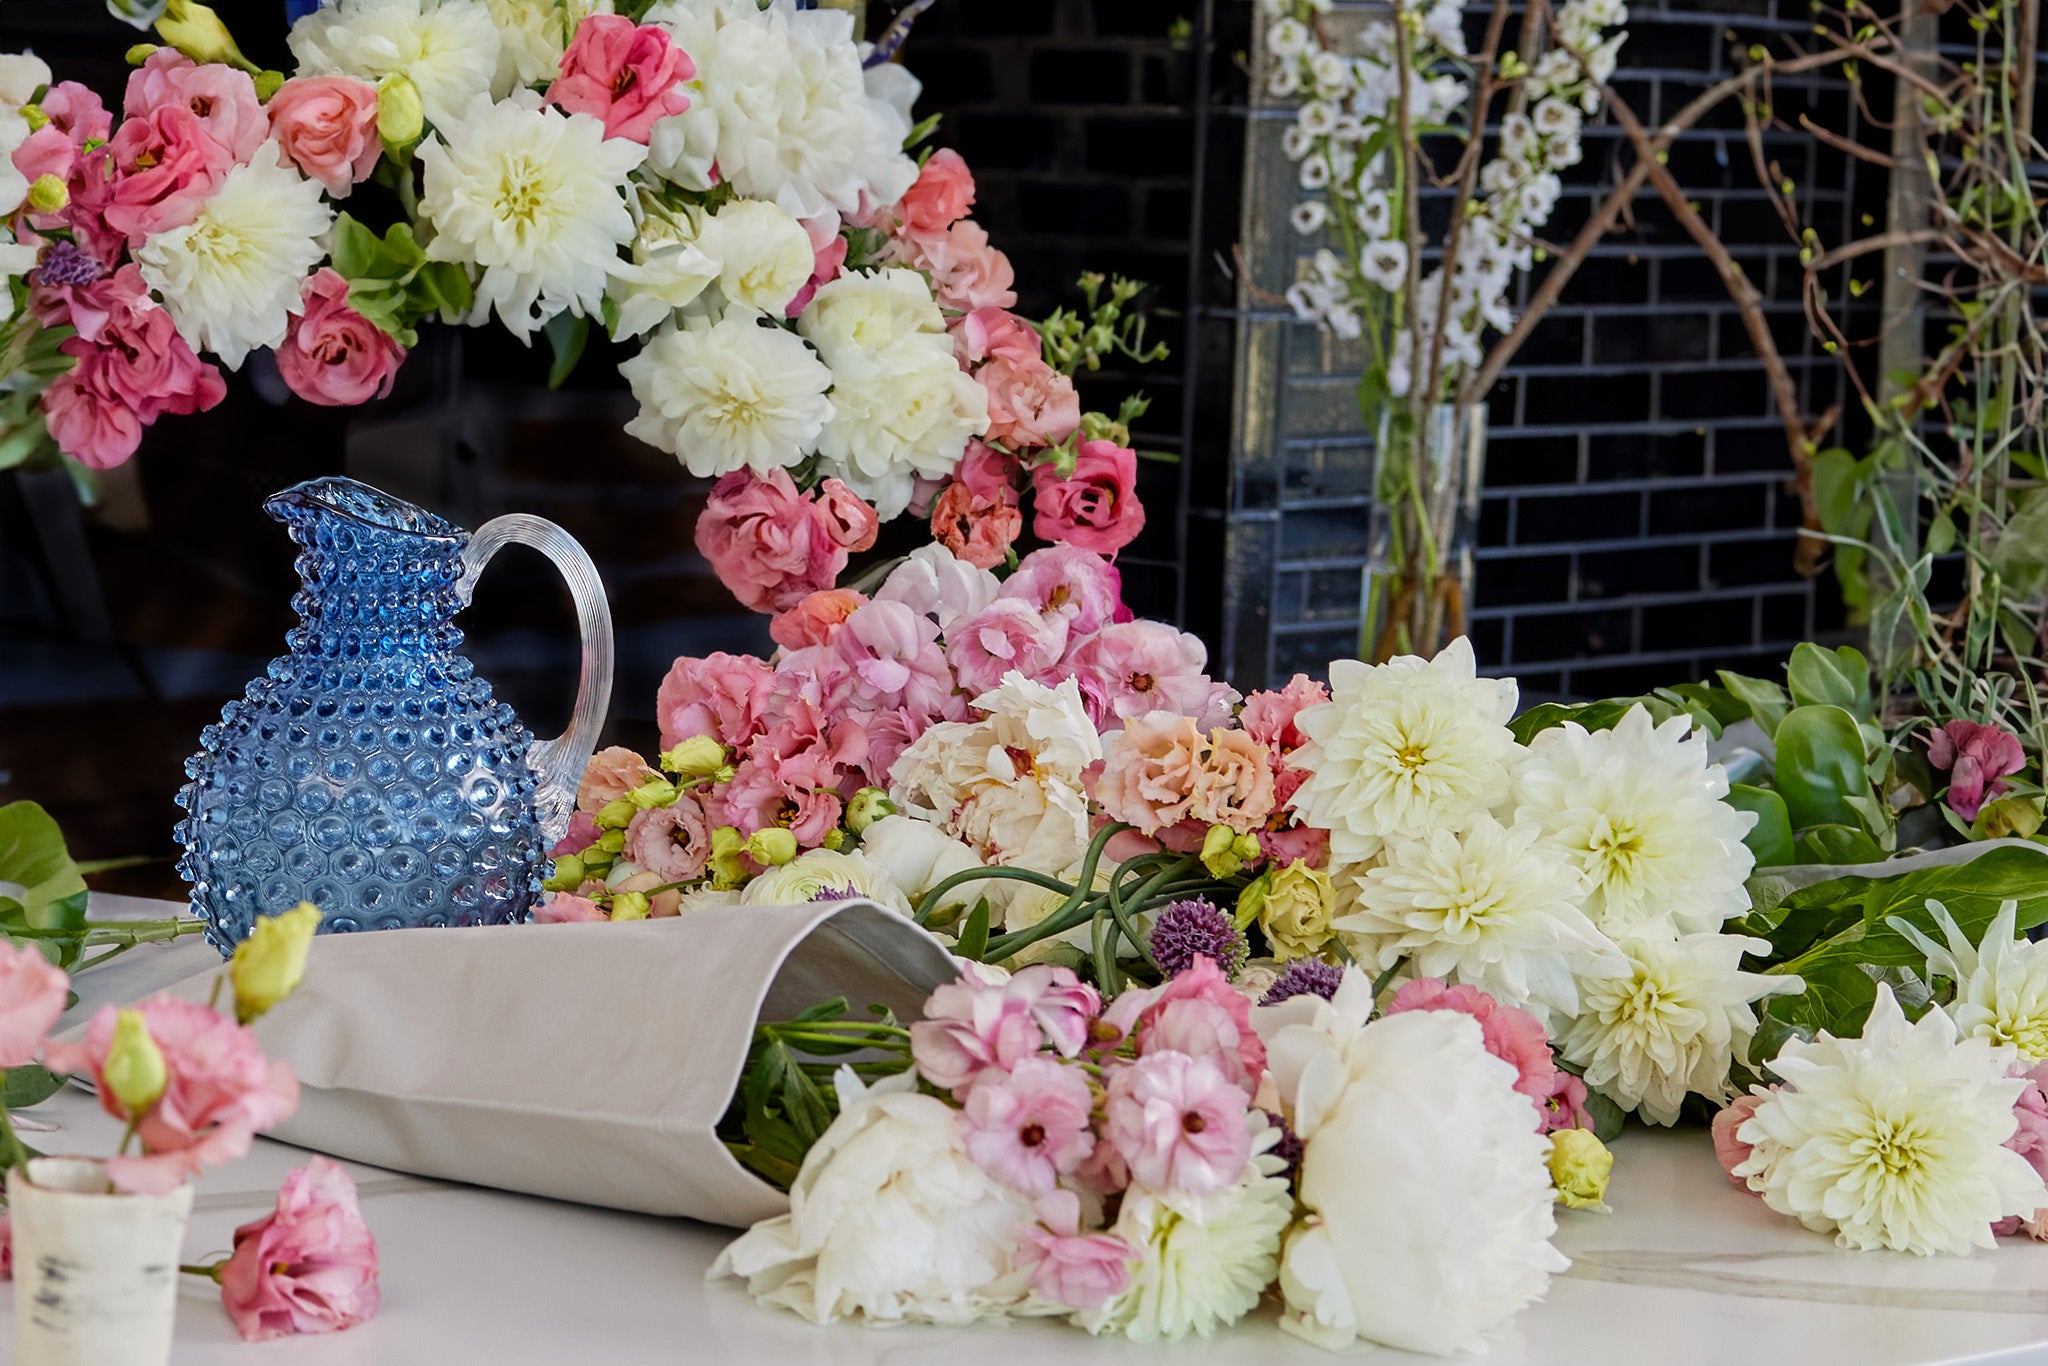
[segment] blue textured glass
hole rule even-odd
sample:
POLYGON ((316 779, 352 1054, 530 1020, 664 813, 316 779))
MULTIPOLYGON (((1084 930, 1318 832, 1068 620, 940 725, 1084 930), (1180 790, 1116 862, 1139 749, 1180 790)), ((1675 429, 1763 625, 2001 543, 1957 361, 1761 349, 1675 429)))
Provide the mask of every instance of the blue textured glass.
POLYGON ((535 807, 536 774, 527 761, 534 738, 457 650, 463 636, 451 621, 464 602, 466 533, 445 520, 352 481, 334 479, 298 484, 265 504, 303 550, 295 563, 303 583, 292 603, 301 621, 287 636, 288 649, 204 730, 178 801, 188 814, 178 828, 193 912, 208 922, 208 939, 225 954, 248 935, 256 919, 310 901, 325 913, 321 931, 494 924, 525 920, 537 892, 545 846, 535 807))

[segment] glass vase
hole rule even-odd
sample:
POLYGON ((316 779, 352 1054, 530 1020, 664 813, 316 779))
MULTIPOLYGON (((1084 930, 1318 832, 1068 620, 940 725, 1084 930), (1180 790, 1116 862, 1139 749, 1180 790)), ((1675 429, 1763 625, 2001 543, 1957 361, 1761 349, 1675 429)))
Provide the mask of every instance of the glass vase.
POLYGON ((1419 429, 1404 411, 1382 417, 1368 530, 1368 560, 1364 573, 1364 620, 1360 654, 1375 664, 1405 653, 1430 656, 1467 630, 1474 577, 1473 555, 1486 434, 1487 409, 1481 404, 1441 404, 1427 413, 1419 429))

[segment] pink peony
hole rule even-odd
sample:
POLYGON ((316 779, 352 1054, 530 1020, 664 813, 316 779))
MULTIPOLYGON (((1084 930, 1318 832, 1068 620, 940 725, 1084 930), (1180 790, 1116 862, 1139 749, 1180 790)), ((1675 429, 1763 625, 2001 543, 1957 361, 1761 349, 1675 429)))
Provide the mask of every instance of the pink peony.
POLYGON ((1080 425, 1082 408, 1072 381, 1036 356, 1021 362, 999 357, 990 360, 974 373, 987 392, 989 420, 988 437, 1014 450, 1055 446, 1067 440, 1080 425))
POLYGON ((1138 1255, 1124 1240, 1112 1234, 1059 1233, 1035 1223, 1022 1231, 1013 1257, 1018 1268, 1029 1272, 1032 1290, 1045 1300, 1076 1309, 1097 1309, 1125 1292, 1129 1287, 1131 1265, 1138 1255))
POLYGON ((1033 326, 1004 308, 984 307, 962 315, 951 323, 956 355, 964 369, 1000 357, 1019 365, 1042 359, 1042 340, 1033 326))
POLYGON ((360 1213, 355 1185, 342 1167, 324 1157, 314 1157, 309 1164, 286 1175, 272 1212, 235 1230, 233 1253, 220 1272, 223 1302, 244 1341, 262 1341, 291 1335, 340 1331, 372 1318, 379 1305, 377 1246, 360 1213))
POLYGON ((1768 1096, 1751 1093, 1737 1097, 1715 1114, 1711 1123, 1711 1138, 1716 1157, 1733 1184, 1747 1192, 1750 1188, 1746 1178, 1734 1176, 1734 1169, 1750 1158, 1752 1145, 1742 1140, 1738 1132, 1768 1096))
POLYGON ((774 673, 764 661, 752 656, 715 652, 707 656, 678 658, 662 681, 657 694, 657 719, 664 751, 694 737, 709 735, 734 750, 744 749, 762 729, 763 719, 774 685, 774 673))
POLYGON ((683 85, 697 74, 695 64, 683 50, 675 46, 666 30, 653 25, 639 25, 622 15, 591 14, 582 21, 560 61, 560 76, 549 87, 545 100, 570 113, 584 113, 602 120, 606 138, 621 138, 646 145, 655 122, 682 113, 690 106, 683 85))
POLYGON ((349 283, 333 269, 324 266, 307 279, 303 290, 301 311, 291 318, 285 341, 275 351, 279 372, 293 393, 319 406, 352 407, 388 396, 407 351, 395 340, 349 305, 349 283))
POLYGON ((849 615, 869 600, 864 595, 850 589, 828 589, 808 595, 793 607, 777 615, 770 624, 770 635, 782 647, 793 650, 829 644, 849 615))
POLYGON ((14 946, 0 940, 0 1068, 20 1067, 34 1061, 50 1030, 65 1008, 69 987, 68 975, 48 961, 34 945, 14 946))
POLYGON ((142 66, 130 74, 124 94, 123 113, 129 119, 145 118, 166 107, 179 107, 190 113, 208 136, 222 148, 233 162, 246 163, 271 135, 270 121, 249 74, 221 63, 198 64, 170 47, 160 47, 150 54, 142 66))
POLYGON ((1251 737, 1269 748, 1277 756, 1301 747, 1308 739, 1298 728, 1297 719, 1304 709, 1329 701, 1328 687, 1304 674, 1296 674, 1281 691, 1255 691, 1246 696, 1241 718, 1242 727, 1251 737))
POLYGON ((580 780, 577 796, 578 809, 594 813, 650 783, 659 780, 662 775, 634 750, 620 746, 613 746, 599 751, 590 759, 580 780))
POLYGON ((971 1085, 959 1119, 960 1131, 969 1156, 990 1176, 1030 1195, 1051 1193, 1061 1177, 1072 1173, 1093 1150, 1092 1097, 1087 1077, 1078 1067, 1036 1054, 1018 1061, 1007 1074, 984 1070, 971 1085))
POLYGON ((1998 727, 1960 719, 1949 722, 1929 735, 1929 763, 1937 770, 1950 772, 1951 778, 1947 799, 1952 809, 1966 821, 1974 821, 1985 804, 2006 794, 2012 788, 2005 778, 2021 771, 2026 765, 2026 754, 2017 736, 1998 727))
POLYGON ((799 493, 786 471, 779 469, 764 477, 743 469, 722 477, 715 485, 694 531, 697 548, 712 564, 722 582, 751 610, 766 612, 787 610, 809 593, 831 587, 852 553, 872 547, 879 525, 875 511, 834 478, 825 480, 814 498, 799 493))
POLYGON ((949 147, 933 152, 922 167, 917 179, 894 210, 894 215, 907 231, 924 234, 942 234, 971 209, 975 199, 975 182, 963 158, 949 147))
POLYGON ((908 234, 900 245, 909 265, 929 272, 935 295, 944 308, 960 312, 971 312, 985 308, 1009 309, 1015 306, 1014 270, 1006 254, 991 246, 986 231, 971 220, 961 220, 943 232, 908 234))
POLYGON ((696 796, 683 791, 671 805, 638 812, 626 827, 625 854, 638 867, 657 876, 661 883, 686 883, 701 877, 711 853, 710 825, 696 796))
POLYGON ((1114 623, 1121 608, 1121 575, 1112 562, 1097 554, 1068 545, 1055 545, 1034 551, 1022 560, 1016 572, 1005 581, 998 596, 1025 601, 1042 614, 1065 619, 1071 639, 1077 642, 1114 623))
POLYGON ((533 912, 533 924, 604 922, 609 920, 607 913, 594 902, 583 896, 569 893, 550 893, 533 912))
POLYGON ((1228 1078, 1211 1058, 1158 1050, 1114 1070, 1106 1086, 1104 1137, 1128 1168, 1132 1181, 1153 1191, 1200 1195, 1224 1189, 1239 1181, 1250 1156, 1246 1092, 1228 1078))
POLYGON ((1198 729, 1207 724, 1228 724, 1228 708, 1220 705, 1218 686, 1206 676, 1206 648, 1198 638, 1156 621, 1142 620, 1109 625, 1076 646, 1069 657, 1091 719, 1104 728, 1150 711, 1166 710, 1194 717, 1198 729))
POLYGON ((1482 989, 1465 984, 1449 985, 1434 978, 1419 978, 1401 984, 1384 1013, 1390 1015, 1412 1010, 1452 1011, 1469 1015, 1480 1024, 1487 1051, 1517 1068, 1515 1089, 1531 1099, 1541 1124, 1548 1116, 1548 1102, 1556 1089, 1557 1070, 1544 1025, 1533 1014, 1498 1001, 1482 989))
POLYGON ((1006 673, 1015 670, 1034 682, 1058 684, 1058 667, 1068 642, 1065 622, 1060 617, 1043 617, 1026 603, 1001 596, 976 616, 955 622, 948 634, 945 656, 958 681, 958 686, 972 696, 997 689, 1006 673))
POLYGON ((303 76, 286 81, 267 104, 271 135, 278 142, 282 158, 311 179, 319 181, 335 199, 346 198, 354 186, 370 177, 382 153, 377 127, 377 90, 373 85, 349 76, 303 76))
POLYGON ((999 491, 995 497, 979 497, 968 483, 958 480, 949 483, 933 504, 931 519, 932 537, 957 557, 981 569, 991 569, 1007 560, 1010 547, 1022 532, 1022 514, 1013 492, 999 491))
POLYGON ((98 156, 110 165, 112 181, 101 215, 109 229, 124 236, 130 247, 138 247, 152 234, 191 223, 235 163, 235 157, 211 135, 196 116, 182 104, 166 104, 148 114, 127 118, 98 156))
POLYGON ((1151 835, 1188 817, 1200 775, 1203 738, 1193 719, 1168 711, 1153 711, 1130 719, 1122 731, 1108 738, 1104 765, 1094 794, 1106 815, 1151 835))
POLYGON ((1224 825, 1239 834, 1249 834, 1260 828, 1275 809, 1275 785, 1268 751, 1240 728, 1214 728, 1194 783, 1193 802, 1188 815, 1205 826, 1224 825))
MULTIPOLYGON (((166 1194, 202 1169, 246 1156, 255 1134, 285 1120, 297 1106, 299 1086, 287 1064, 264 1058, 252 1032, 207 1007, 159 994, 137 1006, 167 1066, 168 1082, 158 1101, 134 1126, 145 1155, 110 1158, 108 1174, 118 1189, 141 1194, 166 1194)), ((89 1075, 96 1084, 103 1109, 119 1120, 132 1121, 103 1073, 114 1035, 117 1009, 106 1005, 94 1015, 82 1044, 49 1043, 44 1053, 52 1071, 89 1075)))
POLYGON ((1136 453, 1105 439, 1080 443, 1071 475, 1063 478, 1052 463, 1037 465, 1032 472, 1035 505, 1034 534, 1043 540, 1061 542, 1109 556, 1130 543, 1144 529, 1145 513, 1136 493, 1136 453))

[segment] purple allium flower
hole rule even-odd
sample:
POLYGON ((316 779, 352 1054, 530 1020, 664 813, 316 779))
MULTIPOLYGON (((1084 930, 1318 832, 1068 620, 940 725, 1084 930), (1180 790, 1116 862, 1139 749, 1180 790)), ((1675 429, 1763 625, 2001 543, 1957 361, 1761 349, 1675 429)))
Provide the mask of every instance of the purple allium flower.
POLYGON ((855 889, 826 886, 813 893, 809 899, 810 903, 832 903, 860 899, 864 899, 865 894, 855 889))
POLYGON ((1157 914, 1151 931, 1149 947, 1162 972, 1170 978, 1192 967, 1197 956, 1209 957, 1229 977, 1242 967, 1249 948, 1243 935, 1217 906, 1205 899, 1198 898, 1170 903, 1157 914))
POLYGON ((1279 1115, 1268 1112, 1267 1118, 1270 1126, 1279 1129, 1281 1136, 1279 1142, 1269 1149, 1270 1154, 1281 1159, 1287 1165, 1280 1174, 1286 1178, 1290 1185, 1298 1187, 1299 1168, 1305 1151, 1305 1143, 1279 1115))
POLYGON ((1342 971, 1338 966, 1316 959, 1300 959, 1286 965, 1260 1003, 1270 1007, 1298 995, 1314 995, 1326 1000, 1332 1000, 1342 979, 1342 971))
POLYGON ((96 259, 72 242, 59 240, 52 243, 44 252, 38 265, 32 273, 34 284, 57 287, 90 285, 105 275, 104 269, 96 259))

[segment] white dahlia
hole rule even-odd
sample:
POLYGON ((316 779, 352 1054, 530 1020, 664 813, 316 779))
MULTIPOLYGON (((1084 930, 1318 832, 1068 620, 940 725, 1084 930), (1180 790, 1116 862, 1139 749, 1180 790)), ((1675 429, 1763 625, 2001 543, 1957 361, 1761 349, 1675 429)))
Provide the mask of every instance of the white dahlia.
POLYGON ((348 75, 376 83, 391 75, 402 75, 418 89, 426 119, 437 127, 460 118, 473 97, 490 93, 499 67, 500 33, 491 9, 479 0, 333 0, 296 21, 288 40, 300 75, 348 75))
POLYGON ((1955 984, 1955 996, 1946 1009, 1963 1036, 2013 1047, 2029 1067, 2048 1058, 2048 943, 2034 943, 2016 935, 2017 901, 2003 902, 1979 946, 1972 946, 1946 908, 1931 899, 1926 905, 1947 939, 1946 947, 1936 943, 1904 919, 1892 918, 1888 922, 1928 955, 1928 976, 1946 977, 1955 984))
POLYGON ((260 147, 250 162, 232 169, 192 223, 153 235, 134 253, 147 283, 160 294, 181 335, 195 350, 212 351, 231 369, 238 368, 249 351, 283 342, 291 313, 299 308, 303 280, 325 255, 324 238, 334 218, 318 182, 308 180, 281 159, 275 141, 260 147))
POLYGON ((1882 984, 1860 1039, 1838 1039, 1824 1032, 1811 1043, 1790 1040, 1771 1065, 1786 1085, 1766 1096, 1737 1132, 1740 1139, 1759 1145, 1734 1171, 1773 1208, 1817 1231, 1834 1231, 1839 1245, 1860 1250, 1883 1248, 1925 1255, 1994 1246, 1991 1224, 2004 1217, 2030 1215, 2048 1203, 2048 1189, 2025 1157, 2003 1146, 2017 1128, 2013 1107, 2026 1079, 2006 1076, 2014 1052, 1980 1037, 1959 1040, 1954 1021, 1937 1009, 1909 1025, 1888 986, 1882 984))
POLYGON ((1377 667, 1343 659, 1331 665, 1331 701, 1302 711, 1297 724, 1311 742, 1290 756, 1290 764, 1311 773, 1290 802, 1305 823, 1330 830, 1333 860, 1360 863, 1372 859, 1389 838, 1419 837, 1440 826, 1460 827, 1474 814, 1502 804, 1510 794, 1512 770, 1522 753, 1507 725, 1519 695, 1513 680, 1479 679, 1470 641, 1460 636, 1430 661, 1404 655, 1377 667))
POLYGON ((625 429, 641 440, 677 455, 692 475, 711 479, 745 467, 762 474, 797 463, 810 452, 833 410, 825 394, 833 377, 798 336, 766 323, 761 314, 735 306, 716 321, 697 316, 658 332, 638 354, 619 366, 641 408, 625 429))
POLYGON ((780 318, 814 273, 815 255, 809 236, 801 224, 774 203, 763 200, 744 199, 731 202, 705 221, 695 244, 719 265, 718 285, 727 300, 780 318))
POLYGON ((635 225, 618 188, 644 155, 644 148, 626 139, 607 139, 597 118, 541 107, 538 96, 524 89, 496 104, 478 95, 456 119, 441 125, 418 148, 425 175, 421 211, 435 230, 426 255, 481 268, 471 323, 480 322, 493 308, 510 331, 522 338, 564 310, 586 316, 599 314, 609 278, 620 262, 618 248, 635 240, 635 225))
POLYGON ((1756 818, 1725 803, 1729 785, 1723 768, 1709 761, 1704 741, 1691 737, 1690 718, 1676 717, 1656 727, 1644 708, 1636 707, 1611 730, 1590 733, 1572 722, 1537 734, 1516 782, 1517 817, 1539 823, 1548 844, 1564 853, 1588 876, 1586 911, 1608 935, 1710 932, 1749 907, 1745 883, 1755 859, 1742 840, 1756 818))
POLYGON ((1699 933, 1675 939, 1632 937, 1618 941, 1628 967, 1620 975, 1582 979, 1580 1012, 1557 1041, 1565 1059, 1583 1068, 1584 1082, 1626 1110, 1635 1110, 1648 1122, 1667 1125, 1675 1123, 1684 1097, 1692 1092, 1718 1104, 1729 1096, 1729 1068, 1738 1049, 1745 1049, 1757 1023, 1751 1004, 1767 995, 1798 993, 1805 985, 1797 976, 1748 973, 1738 967, 1743 953, 1767 953, 1768 942, 1731 935, 1699 933))
POLYGON ((1541 1013, 1548 1008, 1575 1015, 1580 1003, 1575 977, 1618 974, 1626 966, 1620 953, 1580 910, 1581 874, 1560 855, 1536 845, 1540 832, 1528 823, 1507 827, 1482 813, 1460 831, 1440 828, 1421 838, 1389 841, 1382 862, 1361 873, 1344 875, 1352 890, 1349 913, 1338 916, 1333 925, 1357 961, 1384 970, 1407 958, 1419 975, 1474 985, 1506 1002, 1541 1013))

